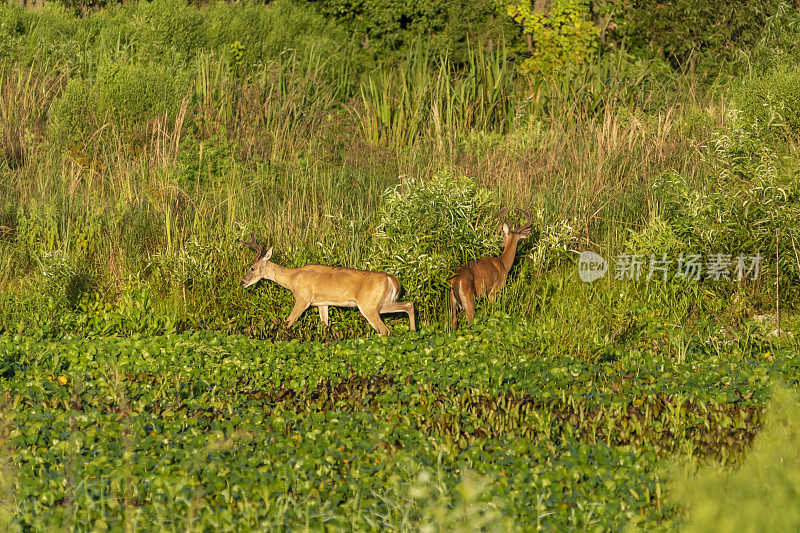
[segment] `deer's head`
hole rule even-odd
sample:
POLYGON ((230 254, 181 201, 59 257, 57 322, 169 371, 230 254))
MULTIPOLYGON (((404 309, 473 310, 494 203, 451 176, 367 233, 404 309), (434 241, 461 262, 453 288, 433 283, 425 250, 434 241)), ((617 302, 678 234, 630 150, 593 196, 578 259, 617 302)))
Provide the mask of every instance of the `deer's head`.
POLYGON ((266 278, 271 280, 275 265, 269 261, 273 253, 273 248, 271 247, 267 250, 263 252, 263 248, 256 240, 253 233, 251 233, 251 241, 242 241, 242 243, 247 245, 256 250, 257 256, 254 262, 250 265, 241 282, 242 288, 246 288, 255 284, 262 279, 266 278))
MULTIPOLYGON (((504 216, 508 213, 508 208, 503 208, 500 212, 500 225, 503 235, 501 243, 504 248, 513 242, 515 243, 520 239, 528 237, 531 233, 532 223, 524 225, 512 230, 506 221, 504 216)), ((530 218, 530 213, 523 210, 519 210, 522 212, 530 218)))

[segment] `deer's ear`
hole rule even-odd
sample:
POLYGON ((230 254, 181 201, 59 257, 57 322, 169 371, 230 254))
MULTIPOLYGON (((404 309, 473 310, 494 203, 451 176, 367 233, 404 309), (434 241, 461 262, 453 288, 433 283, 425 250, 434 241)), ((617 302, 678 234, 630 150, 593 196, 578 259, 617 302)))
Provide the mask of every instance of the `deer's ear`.
POLYGON ((502 231, 504 235, 508 235, 510 231, 508 224, 504 223, 501 226, 502 231))
POLYGON ((272 257, 273 253, 273 247, 270 247, 261 258, 265 263, 267 261, 272 257))
POLYGON ((529 236, 530 235, 532 230, 531 226, 527 226, 529 227, 522 228, 519 232, 521 238, 525 238, 529 236))

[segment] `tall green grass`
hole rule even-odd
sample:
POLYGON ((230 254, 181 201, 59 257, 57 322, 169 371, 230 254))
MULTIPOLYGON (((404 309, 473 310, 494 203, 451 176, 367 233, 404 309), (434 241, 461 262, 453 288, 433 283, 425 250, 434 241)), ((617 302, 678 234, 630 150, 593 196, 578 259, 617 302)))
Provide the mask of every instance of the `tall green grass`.
MULTIPOLYGON (((147 31, 132 6, 105 11, 77 20, 55 8, 38 15, 25 12, 12 44, 14 61, 0 63, 0 132, 4 138, 0 162, 0 280, 25 296, 2 319, 8 329, 37 308, 66 308, 78 314, 100 302, 118 302, 123 294, 144 290, 157 311, 170 314, 182 327, 214 327, 262 336, 290 336, 279 326, 292 304, 289 292, 268 283, 244 294, 237 279, 251 257, 237 241, 251 231, 276 249, 276 260, 292 267, 312 262, 357 267, 376 264, 376 232, 386 190, 403 181, 420 183, 442 173, 466 177, 497 195, 500 204, 533 211, 538 238, 522 246, 504 297, 483 307, 530 317, 555 304, 549 291, 566 289, 574 250, 591 248, 612 257, 665 208, 666 198, 655 186, 662 175, 679 173, 689 185, 715 169, 705 148, 728 122, 724 104, 706 95, 694 79, 664 72, 662 64, 638 61, 620 51, 584 69, 551 79, 523 77, 502 47, 490 52, 475 46, 463 64, 427 54, 423 45, 413 48, 404 61, 361 73, 345 45, 331 40, 315 44, 280 27, 268 46, 210 35, 224 6, 192 14, 198 37, 188 49, 144 48, 137 35, 147 31), (53 39, 46 60, 29 63, 26 51, 43 44, 45 34, 53 39), (151 67, 154 82, 143 85, 135 74, 151 67), (135 66, 113 70, 125 58, 135 66), (299 44, 279 51, 279 43, 299 44), (147 92, 163 85, 165 94, 147 92)), ((367 331, 357 314, 340 311, 342 329, 325 333, 310 312, 300 323, 296 334, 343 336, 367 331)), ((276 14, 252 7, 232 6, 235 17, 250 13, 264 24, 276 14)), ((272 7, 300 20, 312 15, 282 5, 272 7)), ((426 311, 426 321, 440 322, 445 305, 426 311)), ((430 287, 413 286, 409 293, 430 293, 430 287)), ((487 238, 499 244, 500 234, 488 229, 487 238)))
MULTIPOLYGON (((368 267, 375 253, 372 237, 385 190, 403 174, 423 179, 447 167, 474 178, 484 186, 497 191, 505 204, 535 208, 544 237, 571 227, 559 245, 566 260, 574 243, 606 240, 605 230, 616 222, 642 224, 648 215, 650 176, 681 158, 680 143, 673 133, 629 120, 623 124, 610 107, 604 116, 580 122, 568 115, 545 130, 538 121, 514 119, 508 110, 468 108, 467 99, 455 96, 458 106, 444 104, 447 128, 438 130, 430 123, 418 134, 412 151, 376 143, 363 129, 368 107, 342 106, 318 75, 319 62, 289 54, 255 72, 256 77, 239 78, 229 57, 207 54, 195 59, 196 73, 175 117, 155 114, 140 127, 148 134, 135 143, 111 122, 95 125, 88 138, 105 139, 104 150, 61 146, 57 137, 41 138, 33 161, 4 173, 4 182, 19 200, 6 210, 13 237, 3 245, 9 252, 3 276, 16 286, 34 293, 53 287, 73 287, 71 294, 54 293, 78 312, 95 297, 113 300, 131 287, 147 286, 158 309, 179 318, 188 327, 215 327, 262 336, 289 335, 278 327, 292 305, 289 292, 268 284, 244 294, 238 287, 239 274, 250 258, 237 241, 251 230, 276 249, 276 260, 293 267, 312 262, 357 267, 368 267), (508 129, 504 140, 492 132, 508 129), (662 144, 654 153, 652 142, 662 144)), ((345 329, 322 332, 313 316, 304 316, 297 330, 312 335, 348 335, 365 330, 357 314, 341 312, 345 329)), ((544 272, 532 276, 523 269, 522 281, 508 290, 520 304, 501 300, 524 315, 534 311, 527 294, 544 272)), ((461 82, 460 73, 437 72, 439 98, 461 82)), ((511 94, 497 92, 496 104, 510 107, 511 94)), ((443 309, 426 314, 426 320, 439 321, 443 309)), ((487 89, 477 82, 463 94, 487 89)), ((427 83, 422 76, 409 87, 427 83)), ((28 314, 28 307, 20 305, 20 315, 28 314)), ((48 105, 41 94, 36 105, 48 105)), ((55 76, 55 69, 38 75, 55 76)))
POLYGON ((373 142, 386 142, 397 148, 412 145, 421 138, 432 139, 438 148, 454 148, 459 140, 474 131, 492 131, 500 133, 507 131, 514 117, 515 71, 503 47, 491 53, 478 48, 468 50, 466 66, 457 67, 448 56, 430 58, 421 45, 411 49, 402 63, 370 74, 361 86, 362 112, 360 122, 367 138, 373 142))

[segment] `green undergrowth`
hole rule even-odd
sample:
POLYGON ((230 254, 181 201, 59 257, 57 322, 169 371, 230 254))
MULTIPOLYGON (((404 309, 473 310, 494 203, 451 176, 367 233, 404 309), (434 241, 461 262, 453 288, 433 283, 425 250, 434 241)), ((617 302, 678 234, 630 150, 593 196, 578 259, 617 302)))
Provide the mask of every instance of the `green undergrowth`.
POLYGON ((4 335, 0 338, 0 376, 5 424, 2 438, 14 465, 12 517, 25 528, 60 524, 82 528, 159 525, 254 528, 261 524, 288 527, 418 528, 435 515, 477 505, 481 514, 436 519, 470 525, 499 511, 502 528, 617 528, 632 519, 662 528, 683 519, 663 493, 662 461, 678 455, 735 464, 763 422, 763 409, 775 378, 796 385, 800 380, 800 360, 792 340, 776 343, 754 330, 720 351, 712 344, 694 343, 678 361, 667 344, 605 353, 586 359, 550 351, 533 325, 498 315, 451 334, 425 330, 339 342, 268 342, 207 332, 145 336, 81 338, 4 335))
POLYGON ((797 504, 800 493, 800 454, 796 445, 800 432, 800 403, 796 392, 780 386, 775 391, 767 412, 764 428, 756 438, 742 466, 734 471, 710 467, 700 470, 696 476, 678 476, 674 486, 677 498, 691 508, 692 519, 686 530, 691 532, 716 531, 722 532, 755 531, 794 531, 800 528, 800 509, 797 504))
MULTIPOLYGON (((156 419, 144 413, 131 412, 47 418, 29 427, 37 429, 44 446, 25 445, 27 437, 12 429, 10 441, 20 462, 16 472, 19 523, 34 528, 58 525, 82 529, 135 527, 262 529, 272 527, 374 530, 456 525, 469 530, 477 523, 476 507, 483 506, 495 515, 495 530, 523 530, 539 522, 544 528, 607 526, 623 522, 661 496, 662 481, 654 471, 655 459, 650 453, 572 442, 558 447, 508 439, 487 442, 467 455, 452 449, 443 441, 364 413, 333 412, 299 416, 291 412, 264 418, 257 412, 241 413, 228 422, 182 417, 156 419), (458 482, 472 471, 485 486, 476 495, 465 494, 458 482)), ((646 513, 653 523, 669 515, 670 507, 655 507, 646 513)))

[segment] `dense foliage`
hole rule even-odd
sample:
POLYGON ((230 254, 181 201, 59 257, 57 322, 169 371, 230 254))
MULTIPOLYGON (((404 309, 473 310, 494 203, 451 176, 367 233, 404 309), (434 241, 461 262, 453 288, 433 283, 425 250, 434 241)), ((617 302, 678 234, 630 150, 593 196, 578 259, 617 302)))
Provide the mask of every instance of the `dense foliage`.
POLYGON ((706 527, 724 514, 741 523, 762 518, 765 497, 793 511, 770 511, 792 527, 797 463, 783 434, 796 434, 796 408, 788 396, 767 411, 775 382, 797 391, 800 276, 800 178, 798 96, 800 13, 792 3, 673 2, 509 1, 453 2, 251 2, 196 4, 173 0, 108 3, 77 0, 31 9, 0 3, 0 530, 178 529, 534 530, 706 527), (309 309, 289 331, 283 324, 295 301, 289 291, 266 280, 244 291, 239 282, 253 255, 240 241, 252 232, 289 268, 314 263, 392 271, 417 307, 419 332, 408 332, 408 319, 385 316, 392 337, 377 338, 356 309, 332 308, 328 327, 309 309), (532 222, 532 235, 521 243, 505 288, 477 305, 476 321, 456 332, 447 329, 446 280, 460 262, 500 252, 499 208, 508 206, 510 223, 532 222), (619 257, 664 258, 666 279, 619 276, 619 257), (728 276, 677 277, 678 257, 719 258, 728 276), (604 280, 579 282, 575 257, 587 249, 608 260, 604 280), (745 256, 761 259, 756 276, 736 276, 733 263, 745 256), (749 490, 743 474, 775 478, 770 491, 749 490), (734 516, 725 497, 735 494, 744 503, 734 516))
POLYGON ((740 531, 744 523, 767 529, 794 530, 800 527, 800 511, 795 504, 797 499, 797 480, 795 474, 800 463, 800 456, 796 447, 792 445, 800 435, 800 405, 795 391, 778 388, 771 402, 762 431, 757 436, 746 461, 741 468, 733 472, 707 468, 695 479, 682 481, 678 488, 682 500, 692 508, 694 519, 687 530, 699 532, 713 530, 723 532, 740 531), (779 513, 774 512, 775 507, 783 510, 779 513))
POLYGON ((733 60, 737 51, 744 50, 756 44, 762 36, 762 31, 769 18, 775 14, 783 2, 779 0, 771 0, 745 3, 734 0, 723 0, 712 2, 700 0, 682 0, 666 2, 655 0, 640 0, 636 1, 612 0, 605 5, 611 11, 614 24, 613 35, 630 48, 660 55, 675 67, 693 69, 698 66, 703 70, 711 73, 718 72, 723 62, 733 60))
POLYGON ((206 333, 180 335, 49 339, 20 335, 0 338, 4 399, 15 411, 6 421, 5 444, 16 459, 13 512, 25 528, 59 523, 82 528, 161 525, 215 527, 326 525, 373 529, 380 523, 406 527, 433 519, 436 498, 415 496, 413 485, 426 479, 435 486, 421 489, 450 493, 468 471, 487 484, 468 501, 445 501, 444 506, 485 503, 500 511, 505 528, 617 527, 635 516, 641 526, 676 519, 676 506, 665 500, 664 482, 658 469, 666 453, 677 452, 735 460, 760 423, 771 376, 796 384, 800 378, 796 349, 777 350, 767 361, 760 356, 766 346, 757 333, 720 355, 710 346, 696 345, 678 362, 660 348, 623 352, 614 359, 586 362, 550 353, 539 329, 498 316, 469 330, 445 335, 426 330, 394 337, 333 343, 272 343, 206 333))
POLYGON ((507 7, 508 14, 523 27, 523 34, 531 36, 531 56, 520 65, 525 71, 549 75, 556 71, 564 70, 567 65, 579 67, 590 60, 598 52, 600 31, 590 18, 589 2, 585 0, 555 0, 548 13, 535 9, 531 2, 510 3, 507 7))

